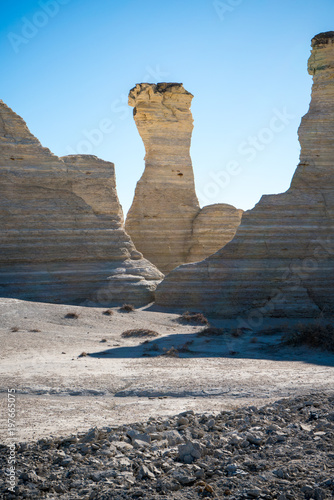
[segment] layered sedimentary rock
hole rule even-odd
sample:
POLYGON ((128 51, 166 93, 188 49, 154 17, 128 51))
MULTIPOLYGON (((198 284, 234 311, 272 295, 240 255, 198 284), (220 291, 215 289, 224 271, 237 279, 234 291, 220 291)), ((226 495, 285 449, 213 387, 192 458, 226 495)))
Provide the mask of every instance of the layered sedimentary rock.
POLYGON ((234 206, 226 204, 213 204, 202 208, 196 217, 193 222, 192 228, 191 247, 187 258, 187 262, 194 262, 202 260, 220 249, 228 243, 234 236, 237 228, 240 224, 243 210, 237 210, 234 206))
POLYGON ((259 324, 263 316, 310 317, 334 314, 334 31, 316 36, 312 41, 312 51, 309 63, 309 72, 313 77, 312 99, 309 110, 302 120, 299 130, 301 149, 300 161, 288 192, 279 195, 263 196, 254 209, 245 213, 233 240, 217 253, 201 262, 182 266, 170 273, 157 289, 156 302, 162 305, 199 309, 223 317, 238 317, 246 319, 250 325, 259 324))
POLYGON ((193 95, 184 89, 182 84, 174 83, 164 83, 154 84, 142 83, 133 88, 129 95, 129 105, 134 107, 134 118, 146 150, 145 163, 145 170, 137 185, 133 202, 126 219, 126 229, 138 249, 163 272, 167 273, 180 264, 204 258, 220 248, 232 238, 240 221, 239 212, 233 207, 226 209, 227 205, 216 205, 201 212, 195 190, 190 150, 193 120, 190 108, 193 95), (210 237, 206 224, 212 227, 213 232, 210 237), (225 224, 224 218, 225 212, 229 213, 225 224), (234 223, 234 231, 231 230, 234 223), (231 214, 233 208, 235 213, 231 214))
POLYGON ((29 131, 24 121, 0 100, 0 221, 1 225, 0 256, 0 296, 13 297, 35 300, 66 302, 81 302, 85 300, 109 304, 130 301, 136 305, 146 303, 152 300, 155 287, 162 277, 161 273, 136 250, 130 238, 124 231, 122 210, 117 197, 113 164, 91 156, 74 155, 60 159, 43 147, 29 131))
POLYGON ((134 199, 128 214, 125 227, 139 250, 165 274, 180 264, 186 262, 190 247, 193 220, 200 210, 195 190, 190 150, 191 136, 193 128, 193 122, 190 106, 193 95, 186 91, 181 84, 154 84, 137 84, 129 93, 129 104, 134 107, 134 118, 146 150, 145 163, 145 170, 136 187, 134 199))

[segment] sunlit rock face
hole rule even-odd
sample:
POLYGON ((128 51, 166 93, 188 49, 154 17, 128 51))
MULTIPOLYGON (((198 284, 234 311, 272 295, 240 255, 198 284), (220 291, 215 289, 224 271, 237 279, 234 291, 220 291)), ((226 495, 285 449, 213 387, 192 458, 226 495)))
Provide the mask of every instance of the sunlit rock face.
POLYGON ((198 309, 223 317, 237 317, 248 319, 248 323, 260 322, 262 317, 316 317, 322 315, 333 315, 334 311, 334 32, 319 34, 312 41, 312 51, 309 63, 309 71, 313 78, 312 98, 309 111, 303 118, 299 130, 301 149, 300 161, 288 191, 284 194, 263 196, 254 209, 246 212, 233 240, 215 254, 201 262, 181 266, 168 275, 157 289, 156 300, 159 305, 198 309))
POLYGON ((56 157, 31 134, 24 121, 0 100, 0 218, 1 228, 0 251, 0 296, 32 300, 76 303, 88 300, 98 303, 114 304, 129 301, 135 304, 149 303, 154 298, 154 290, 163 275, 137 251, 123 227, 123 216, 116 192, 114 165, 92 156, 76 155, 60 158, 56 157))
POLYGON ((126 219, 126 229, 139 250, 164 273, 168 273, 180 264, 200 260, 218 250, 232 238, 240 221, 241 211, 231 206, 217 204, 201 210, 196 195, 190 150, 193 120, 190 108, 193 95, 184 89, 183 85, 178 83, 164 83, 154 84, 142 83, 133 88, 129 95, 129 105, 134 107, 134 119, 144 144, 146 152, 144 172, 137 185, 133 202, 126 219))

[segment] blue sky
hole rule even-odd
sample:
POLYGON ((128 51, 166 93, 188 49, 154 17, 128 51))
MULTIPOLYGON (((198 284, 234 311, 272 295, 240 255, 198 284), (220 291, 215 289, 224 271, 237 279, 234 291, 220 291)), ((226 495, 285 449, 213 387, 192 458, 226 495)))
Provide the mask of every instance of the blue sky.
POLYGON ((223 202, 245 209, 251 208, 263 194, 283 192, 288 188, 299 157, 297 130, 302 116, 308 110, 312 79, 306 72, 311 38, 319 32, 334 30, 334 4, 333 0, 204 0, 171 0, 167 2, 124 0, 120 1, 96 0, 2 0, 0 22, 0 53, 1 61, 0 98, 25 119, 30 129, 44 145, 60 156, 76 152, 93 154, 115 163, 119 198, 126 214, 132 200, 135 186, 144 168, 144 148, 132 117, 132 109, 127 106, 127 93, 136 83, 165 81, 182 82, 187 90, 194 94, 192 108, 194 127, 191 152, 198 196, 202 205, 223 202))

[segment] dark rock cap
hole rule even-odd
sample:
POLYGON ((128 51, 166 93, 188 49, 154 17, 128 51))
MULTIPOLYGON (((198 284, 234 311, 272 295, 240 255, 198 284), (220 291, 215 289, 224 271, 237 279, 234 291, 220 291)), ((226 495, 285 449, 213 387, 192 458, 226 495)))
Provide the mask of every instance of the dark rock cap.
POLYGON ((330 43, 330 40, 333 44, 334 42, 334 31, 331 31, 327 32, 321 33, 315 36, 312 40, 312 47, 315 47, 320 45, 324 45, 330 43))

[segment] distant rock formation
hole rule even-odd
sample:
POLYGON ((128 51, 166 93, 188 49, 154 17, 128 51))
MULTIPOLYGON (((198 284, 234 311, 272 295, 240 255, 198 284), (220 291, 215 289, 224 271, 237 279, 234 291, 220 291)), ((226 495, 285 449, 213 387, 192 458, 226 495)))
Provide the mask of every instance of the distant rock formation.
POLYGON ((193 120, 190 108, 193 95, 184 89, 181 83, 164 83, 154 84, 142 83, 133 88, 129 95, 129 105, 134 107, 134 119, 145 146, 145 170, 137 185, 133 202, 128 214, 125 227, 139 250, 163 272, 167 273, 181 264, 206 257, 220 248, 232 238, 241 218, 240 211, 231 206, 227 209, 228 219, 225 224, 224 215, 227 205, 214 205, 210 210, 207 206, 202 214, 196 195, 190 150, 193 120), (207 224, 209 212, 214 217, 208 224, 215 228, 210 238, 205 226, 200 227, 201 223, 207 224), (220 229, 218 219, 221 214, 220 229))
POLYGON ((191 245, 187 259, 187 262, 194 262, 202 260, 217 251, 228 243, 233 238, 241 220, 243 210, 237 210, 234 206, 226 204, 214 204, 203 207, 193 221, 192 230, 191 245))
POLYGON ((263 196, 253 210, 246 212, 233 240, 217 253, 201 262, 182 266, 170 273, 157 289, 156 302, 161 305, 196 309, 223 317, 238 317, 247 319, 250 324, 260 323, 262 317, 316 317, 322 315, 333 315, 334 311, 334 32, 318 34, 312 41, 312 52, 309 61, 309 71, 314 80, 310 110, 302 120, 299 130, 301 149, 300 161, 288 192, 279 195, 263 196))
POLYGON ((0 100, 0 218, 1 228, 0 251, 0 296, 42 301, 79 303, 88 300, 101 304, 116 304, 128 301, 136 305, 143 305, 153 300, 155 287, 164 276, 136 250, 130 238, 124 231, 122 210, 116 192, 114 165, 92 156, 76 155, 60 158, 56 157, 31 134, 23 120, 0 100))

